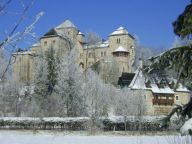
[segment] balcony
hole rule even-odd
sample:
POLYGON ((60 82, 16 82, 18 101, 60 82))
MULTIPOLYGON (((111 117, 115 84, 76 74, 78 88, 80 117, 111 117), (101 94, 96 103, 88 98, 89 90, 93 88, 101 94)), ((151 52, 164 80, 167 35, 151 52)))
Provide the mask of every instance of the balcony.
POLYGON ((174 99, 153 99, 153 105, 171 105, 171 107, 174 103, 174 99))

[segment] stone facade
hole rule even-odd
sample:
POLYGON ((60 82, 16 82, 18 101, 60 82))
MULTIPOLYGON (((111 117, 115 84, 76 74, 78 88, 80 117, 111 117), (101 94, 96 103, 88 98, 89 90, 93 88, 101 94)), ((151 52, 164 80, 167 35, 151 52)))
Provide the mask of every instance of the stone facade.
POLYGON ((117 63, 118 69, 118 76, 120 76, 122 72, 132 72, 134 67, 132 67, 135 57, 135 48, 134 37, 128 33, 128 32, 124 27, 120 27, 108 36, 108 40, 102 41, 97 43, 93 45, 86 44, 84 38, 85 37, 71 21, 67 20, 65 22, 47 32, 45 35, 40 38, 38 42, 31 46, 30 51, 23 51, 14 53, 13 55, 15 62, 13 65, 13 78, 18 81, 29 83, 33 80, 33 75, 34 57, 33 56, 39 52, 44 52, 51 47, 61 56, 70 49, 75 47, 77 49, 79 57, 77 62, 82 69, 87 69, 91 67, 97 63, 100 63, 101 67, 102 67, 100 71, 101 76, 105 75, 105 71, 104 69, 114 61, 117 63))

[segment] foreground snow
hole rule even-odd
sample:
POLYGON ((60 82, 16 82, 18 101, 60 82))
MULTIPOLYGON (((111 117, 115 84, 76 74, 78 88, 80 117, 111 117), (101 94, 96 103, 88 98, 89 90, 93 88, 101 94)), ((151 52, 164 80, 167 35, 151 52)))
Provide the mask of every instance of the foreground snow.
POLYGON ((192 118, 188 120, 184 123, 184 124, 180 129, 181 134, 185 135, 190 133, 188 132, 191 131, 192 133, 192 118))
POLYGON ((173 144, 176 142, 174 141, 183 140, 187 138, 188 137, 170 136, 116 136, 112 135, 100 136, 101 135, 93 136, 89 136, 83 135, 80 133, 76 135, 71 134, 64 132, 49 132, 45 131, 34 134, 32 131, 9 131, 1 130, 0 133, 0 143, 3 144, 54 144, 161 144, 159 143, 168 144, 173 144))

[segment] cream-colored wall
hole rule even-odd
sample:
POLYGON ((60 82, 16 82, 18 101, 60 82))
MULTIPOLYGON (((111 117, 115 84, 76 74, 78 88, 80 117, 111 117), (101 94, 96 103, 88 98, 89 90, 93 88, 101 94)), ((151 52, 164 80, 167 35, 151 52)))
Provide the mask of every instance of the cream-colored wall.
POLYGON ((32 57, 30 53, 30 55, 28 54, 15 54, 13 58, 15 59, 15 61, 13 65, 13 72, 12 70, 13 75, 13 79, 16 81, 21 81, 25 83, 29 83, 31 81, 32 77, 32 71, 33 61, 33 57, 32 57))
POLYGON ((175 104, 177 104, 182 105, 187 103, 190 99, 190 96, 188 92, 177 92, 176 91, 174 100, 175 104), (176 101, 176 97, 177 95, 179 99, 177 100, 176 101))
MULTIPOLYGON (((59 54, 60 57, 66 53, 69 49, 69 44, 68 40, 73 40, 71 41, 75 44, 74 46, 77 50, 78 60, 77 58, 77 63, 79 64, 83 64, 85 69, 89 67, 100 60, 102 60, 99 62, 104 62, 109 61, 114 58, 116 61, 119 68, 119 76, 120 76, 122 72, 132 72, 132 67, 131 62, 135 56, 134 53, 134 48, 131 49, 131 46, 135 47, 134 46, 134 40, 128 35, 109 36, 109 46, 107 47, 99 47, 90 49, 86 49, 82 44, 83 41, 84 43, 84 39, 83 35, 78 35, 78 30, 74 28, 68 28, 66 29, 58 29, 59 31, 64 33, 64 35, 69 35, 69 39, 67 40, 64 38, 59 37, 61 36, 44 36, 40 39, 39 44, 38 46, 33 46, 30 51, 36 54, 40 52, 44 52, 51 48, 51 47, 55 49, 56 54, 59 54), (118 46, 122 46, 128 50, 130 54, 126 58, 124 57, 113 57, 112 52, 118 48, 118 46), (116 38, 120 38, 120 44, 117 44, 116 38), (89 53, 91 53, 91 57, 89 57, 89 53)), ((14 64, 13 72, 14 70, 14 75, 22 75, 19 73, 23 73, 23 72, 20 67, 22 67, 22 65, 27 65, 27 62, 18 62, 14 64)), ((31 58, 27 60, 24 57, 22 61, 29 61, 30 65, 30 77, 32 77, 31 73, 33 66, 33 61, 31 58)), ((26 76, 24 73, 22 77, 26 76)), ((107 64, 106 62, 104 66, 108 65, 107 64)), ((103 72, 100 73, 104 73, 104 70, 103 72)))
MULTIPOLYGON (((153 105, 153 94, 151 90, 144 90, 143 94, 142 96, 146 95, 146 101, 145 99, 146 105, 145 103, 146 107, 146 115, 164 115, 169 113, 173 109, 175 105, 174 104, 187 104, 189 100, 189 93, 187 92, 177 92, 174 94, 174 98, 177 94, 179 96, 179 100, 174 99, 174 103, 172 106, 168 105, 153 105)), ((142 91, 140 90, 133 90, 136 91, 142 91)))

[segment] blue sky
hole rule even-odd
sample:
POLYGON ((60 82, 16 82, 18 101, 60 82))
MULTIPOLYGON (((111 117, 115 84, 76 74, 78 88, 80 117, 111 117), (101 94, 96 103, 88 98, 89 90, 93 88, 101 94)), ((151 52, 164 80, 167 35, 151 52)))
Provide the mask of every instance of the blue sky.
MULTIPOLYGON (((172 23, 177 17, 184 9, 187 4, 189 4, 189 0, 37 0, 34 4, 29 13, 30 17, 27 19, 30 20, 36 14, 41 11, 45 13, 36 26, 34 30, 38 36, 42 35, 50 29, 62 23, 65 19, 69 19, 84 33, 90 31, 94 31, 98 33, 102 38, 107 39, 107 36, 117 28, 123 26, 127 28, 129 33, 138 37, 141 45, 148 47, 160 48, 162 47, 166 48, 170 47, 174 40, 175 36, 173 32, 172 23)), ((10 14, 7 16, 1 16, 0 29, 1 31, 6 29, 9 30, 13 23, 16 18, 17 17, 10 14)), ((9 7, 9 11, 19 11, 20 7, 17 3, 18 1, 13 0, 9 7)))

